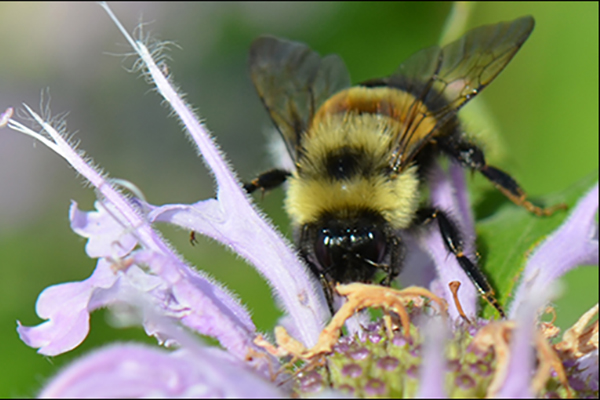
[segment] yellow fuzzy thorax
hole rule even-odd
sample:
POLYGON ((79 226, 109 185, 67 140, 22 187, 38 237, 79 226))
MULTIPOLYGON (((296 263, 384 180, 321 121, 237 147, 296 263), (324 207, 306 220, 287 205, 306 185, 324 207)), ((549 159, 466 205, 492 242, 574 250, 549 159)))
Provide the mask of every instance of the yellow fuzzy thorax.
POLYGON ((303 225, 315 222, 325 213, 331 213, 343 216, 349 211, 357 209, 371 210, 380 213, 391 226, 396 229, 402 229, 409 226, 418 206, 419 196, 418 188, 419 182, 416 173, 416 167, 411 167, 396 178, 392 180, 381 177, 367 179, 363 178, 346 182, 342 181, 333 182, 321 179, 299 179, 297 174, 290 178, 288 193, 285 204, 286 209, 296 225, 303 225))
POLYGON ((381 165, 386 165, 389 161, 391 141, 394 130, 399 128, 398 123, 385 116, 373 114, 356 115, 355 113, 344 113, 346 114, 328 115, 322 119, 320 123, 312 128, 310 132, 303 136, 302 146, 303 150, 302 158, 299 162, 303 172, 308 174, 324 172, 325 171, 312 171, 321 167, 322 161, 331 153, 343 147, 353 148, 365 153, 380 161, 381 165))
POLYGON ((419 198, 419 181, 416 167, 411 167, 395 175, 385 175, 385 171, 390 159, 390 144, 395 122, 384 116, 369 114, 340 114, 328 116, 307 135, 303 137, 303 153, 298 162, 298 169, 288 181, 289 185, 285 206, 295 225, 302 225, 315 222, 326 213, 342 217, 351 215, 353 210, 368 210, 378 213, 394 228, 401 229, 409 226, 418 206, 419 198), (329 176, 326 169, 326 158, 341 148, 350 148, 364 155, 372 169, 371 174, 360 174, 349 179, 336 180, 329 176))

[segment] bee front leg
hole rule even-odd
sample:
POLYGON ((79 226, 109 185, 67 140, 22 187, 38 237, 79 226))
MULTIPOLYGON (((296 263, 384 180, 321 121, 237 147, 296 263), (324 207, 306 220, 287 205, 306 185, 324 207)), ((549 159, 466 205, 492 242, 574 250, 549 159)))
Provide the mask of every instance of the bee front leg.
POLYGON ((314 276, 318 278, 321 284, 329 310, 332 316, 335 315, 335 282, 327 277, 327 271, 322 269, 313 262, 314 256, 314 250, 313 245, 315 238, 315 231, 313 227, 309 225, 304 225, 296 230, 294 234, 297 245, 299 255, 314 276))
POLYGON ((305 252, 301 251, 300 252, 301 257, 309 267, 311 271, 320 281, 331 316, 334 316, 336 311, 335 308, 335 282, 327 278, 324 272, 320 270, 308 258, 305 252))
POLYGON ((399 274, 403 265, 404 257, 404 246, 401 241, 399 237, 394 234, 393 235, 388 242, 391 247, 390 261, 389 270, 381 284, 389 287, 394 280, 399 274))
POLYGON ((272 169, 261 174, 256 178, 249 183, 245 183, 243 187, 246 192, 250 194, 258 189, 262 189, 264 191, 270 190, 276 188, 285 182, 285 181, 291 174, 290 172, 282 169, 272 169))
POLYGON ((482 150, 475 145, 463 139, 457 139, 453 137, 449 137, 438 140, 440 147, 444 152, 464 166, 478 171, 494 184, 495 187, 509 199, 516 204, 539 216, 549 216, 560 209, 566 209, 566 204, 559 204, 551 207, 543 208, 535 205, 527 200, 527 195, 515 180, 508 174, 501 170, 487 164, 482 150))
POLYGON ((502 318, 505 318, 505 313, 501 305, 495 297, 495 292, 482 272, 470 259, 465 256, 463 248, 463 242, 456 224, 452 220, 446 213, 438 209, 432 208, 424 208, 417 212, 418 223, 423 224, 427 224, 434 220, 438 221, 438 225, 443 240, 446 247, 456 258, 459 264, 485 300, 496 309, 502 318))

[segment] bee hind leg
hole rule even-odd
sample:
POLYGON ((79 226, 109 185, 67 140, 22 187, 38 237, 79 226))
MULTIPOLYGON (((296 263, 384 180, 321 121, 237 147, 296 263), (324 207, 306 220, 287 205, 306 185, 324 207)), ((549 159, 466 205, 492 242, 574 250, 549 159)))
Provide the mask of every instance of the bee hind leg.
POLYGON ((487 164, 482 150, 475 145, 464 140, 458 140, 451 137, 438 141, 441 149, 452 158, 458 161, 461 165, 478 171, 490 181, 494 184, 494 186, 510 200, 514 203, 539 216, 549 216, 558 210, 563 210, 567 208, 565 204, 559 204, 545 208, 537 206, 529 201, 525 192, 511 176, 503 171, 487 164))
POLYGON ((482 297, 492 306, 496 309, 502 318, 506 316, 502 307, 496 298, 494 290, 481 270, 464 254, 462 238, 456 225, 448 215, 444 211, 434 208, 422 208, 417 213, 417 223, 424 225, 436 220, 443 240, 446 248, 455 256, 460 266, 475 286, 482 297))

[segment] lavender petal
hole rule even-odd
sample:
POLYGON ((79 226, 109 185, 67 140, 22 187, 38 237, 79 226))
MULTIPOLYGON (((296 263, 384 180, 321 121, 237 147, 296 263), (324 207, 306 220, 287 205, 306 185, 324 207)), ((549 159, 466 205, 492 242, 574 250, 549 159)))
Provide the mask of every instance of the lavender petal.
POLYGON ((537 331, 538 313, 540 309, 548 300, 556 290, 554 286, 542 288, 538 286, 536 291, 530 291, 522 306, 520 308, 516 317, 516 326, 512 336, 512 341, 510 347, 510 358, 508 362, 507 374, 503 384, 498 393, 487 393, 491 397, 516 398, 526 398, 535 397, 531 387, 535 362, 535 349, 533 345, 537 331))
MULTIPOLYGON (((429 232, 420 241, 422 246, 434 260, 438 276, 438 286, 432 286, 432 291, 441 286, 442 292, 435 292, 446 300, 450 306, 448 311, 453 319, 461 318, 454 304, 453 296, 448 284, 453 281, 459 281, 461 284, 458 296, 466 316, 475 316, 477 311, 478 295, 475 287, 459 264, 454 256, 449 252, 445 246, 436 221, 434 221, 429 228, 429 232)), ((448 213, 451 218, 457 223, 463 238, 464 251, 467 256, 474 253, 474 245, 475 237, 473 217, 470 212, 464 179, 464 172, 461 167, 453 163, 450 167, 449 178, 439 166, 432 168, 430 177, 431 199, 433 206, 448 213)))
POLYGON ((210 207, 201 202, 190 206, 166 206, 160 210, 156 210, 155 220, 161 219, 200 232, 206 231, 209 236, 214 237, 225 245, 233 247, 235 251, 250 262, 268 281, 296 325, 296 329, 301 335, 298 339, 310 346, 315 344, 321 329, 328 315, 325 299, 317 281, 289 248, 282 237, 257 211, 249 202, 237 178, 204 126, 171 85, 142 43, 133 39, 118 22, 110 10, 105 7, 126 38, 141 58, 158 91, 180 119, 214 176, 218 186, 217 192, 218 206, 209 201, 210 207), (205 217, 198 215, 198 211, 207 212, 207 208, 211 210, 205 217))
POLYGON ((593 390, 598 390, 599 382, 599 353, 597 348, 595 350, 585 355, 577 360, 577 368, 580 372, 577 377, 578 378, 583 381, 587 381, 588 385, 587 386, 593 390))
POLYGON ((509 317, 513 318, 518 312, 519 308, 532 291, 538 292, 542 288, 546 287, 570 270, 580 265, 598 265, 599 244, 598 239, 598 225, 595 218, 598 208, 598 184, 596 184, 578 203, 566 221, 540 245, 536 249, 527 262, 522 279, 510 308, 509 317))
POLYGON ((110 203, 104 204, 98 201, 94 204, 97 211, 89 212, 84 212, 79 210, 76 202, 72 201, 69 213, 69 217, 72 230, 81 236, 89 239, 86 245, 86 252, 91 258, 106 257, 121 258, 130 253, 137 244, 137 240, 131 232, 127 232, 127 228, 120 224, 114 216, 115 210, 110 210, 113 208, 110 203))
POLYGON ((89 304, 96 288, 108 288, 114 285, 118 278, 111 270, 109 265, 106 261, 100 260, 93 274, 86 280, 79 282, 64 283, 46 288, 40 295, 36 304, 36 311, 39 317, 48 321, 34 327, 24 327, 19 322, 17 330, 21 339, 28 345, 35 348, 39 348, 38 352, 45 355, 52 356, 68 351, 78 346, 85 338, 89 331, 89 304))
MULTIPOLYGON (((48 137, 39 134, 14 120, 10 120, 10 127, 37 139, 59 154, 96 188, 102 199, 98 211, 87 215, 72 205, 71 216, 73 228, 90 240, 88 251, 93 256, 103 256, 98 264, 99 275, 112 274, 111 282, 115 283, 118 270, 135 271, 132 266, 126 267, 131 261, 130 255, 123 259, 137 243, 143 251, 134 252, 137 263, 149 269, 151 274, 140 274, 147 280, 152 275, 161 281, 154 286, 163 286, 154 292, 156 302, 168 302, 171 298, 169 292, 185 293, 183 302, 192 312, 184 318, 184 323, 191 323, 193 328, 211 335, 222 341, 223 346, 232 350, 239 358, 244 358, 251 349, 255 330, 248 312, 239 302, 218 284, 185 264, 151 226, 138 204, 134 204, 111 185, 109 181, 85 160, 80 151, 75 151, 60 133, 28 108, 29 113, 43 128, 48 137), (192 297, 196 305, 206 307, 201 309, 190 303, 192 297)), ((49 288, 52 294, 65 290, 75 303, 70 310, 57 310, 53 313, 39 315, 48 321, 34 328, 19 326, 18 330, 24 340, 34 347, 39 347, 42 354, 55 355, 71 349, 79 344, 87 334, 89 314, 97 304, 110 303, 117 300, 108 297, 120 293, 118 286, 112 292, 101 285, 96 285, 96 271, 89 280, 49 288)), ((51 304, 42 295, 39 305, 51 304)), ((131 280, 127 286, 135 286, 131 280)), ((125 273, 124 277, 134 277, 125 273)))
POLYGON ((445 346, 447 329, 446 325, 438 319, 431 319, 424 328, 425 338, 421 370, 420 373, 420 382, 418 392, 415 397, 420 398, 446 398, 447 396, 444 388, 446 369, 445 346))
POLYGON ((117 344, 97 350, 70 364, 47 384, 40 394, 42 398, 53 397, 73 398, 92 397, 113 397, 117 398, 152 397, 280 397, 285 395, 276 385, 231 359, 228 354, 220 350, 207 348, 200 350, 189 351, 184 349, 173 352, 141 345, 127 344, 117 344))
POLYGON ((148 216, 154 222, 167 222, 207 235, 233 249, 258 269, 275 290, 276 294, 290 316, 289 322, 293 322, 295 326, 293 330, 298 333, 297 338, 308 345, 314 345, 326 316, 323 294, 318 283, 301 263, 293 250, 264 220, 260 219, 251 205, 245 199, 230 210, 223 210, 223 202, 212 199, 189 205, 166 205, 154 208, 148 216))

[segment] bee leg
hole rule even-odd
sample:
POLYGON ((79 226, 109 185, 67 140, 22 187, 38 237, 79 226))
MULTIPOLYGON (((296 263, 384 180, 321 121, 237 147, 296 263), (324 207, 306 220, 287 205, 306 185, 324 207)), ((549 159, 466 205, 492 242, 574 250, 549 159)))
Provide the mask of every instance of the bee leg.
POLYGON ((456 258, 459 264, 485 300, 496 309, 502 318, 505 318, 504 310, 495 297, 495 293, 482 271, 470 260, 465 255, 463 251, 463 243, 458 229, 456 225, 445 212, 434 208, 424 208, 417 212, 418 222, 422 224, 426 224, 434 220, 437 220, 441 235, 446 247, 456 258))
POLYGON ((324 272, 318 270, 316 266, 301 253, 301 255, 304 260, 308 265, 314 275, 317 276, 321 284, 327 302, 328 308, 332 316, 334 316, 336 312, 334 305, 334 301, 335 283, 332 281, 327 279, 324 272))
POLYGON ((334 303, 334 289, 333 284, 332 282, 327 280, 326 278, 323 274, 319 274, 319 279, 321 283, 324 290, 325 297, 328 305, 329 310, 332 316, 336 315, 335 314, 334 303))
POLYGON ((259 189, 265 191, 273 189, 279 186, 285 182, 285 181, 291 174, 290 172, 280 169, 272 169, 261 174, 256 178, 249 183, 245 183, 243 187, 246 192, 250 194, 259 189))
POLYGON ((328 305, 329 310, 332 316, 335 315, 334 300, 334 283, 326 278, 326 272, 319 268, 312 262, 309 256, 312 252, 311 247, 312 242, 309 238, 311 237, 311 229, 307 226, 303 226, 299 233, 298 241, 298 250, 300 258, 302 259, 309 268, 312 274, 319 279, 328 305))
POLYGON ((539 216, 549 216, 560 209, 566 209, 566 204, 559 204, 551 207, 543 208, 535 205, 527 200, 527 195, 515 180, 508 174, 499 169, 486 164, 485 158, 482 150, 475 145, 464 140, 457 140, 450 137, 438 141, 443 151, 464 166, 478 171, 494 184, 495 187, 509 199, 516 204, 539 216))
POLYGON ((399 237, 393 234, 390 239, 389 243, 391 246, 390 264, 388 268, 388 272, 385 277, 381 284, 385 286, 389 287, 394 280, 399 274, 401 270, 402 265, 404 258, 404 247, 399 237))
POLYGON ((321 271, 308 259, 303 251, 300 251, 300 255, 301 257, 309 267, 311 271, 319 280, 321 284, 329 310, 332 316, 335 315, 334 300, 334 285, 335 285, 332 281, 328 280, 324 273, 321 271))

